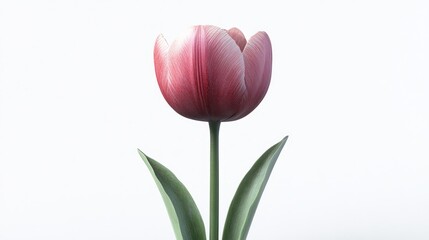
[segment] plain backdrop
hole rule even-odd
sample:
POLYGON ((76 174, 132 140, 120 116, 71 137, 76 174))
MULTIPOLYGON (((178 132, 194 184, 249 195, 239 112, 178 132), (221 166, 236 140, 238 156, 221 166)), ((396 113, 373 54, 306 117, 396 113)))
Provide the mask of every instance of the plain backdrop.
POLYGON ((279 158, 263 195, 248 236, 249 240, 274 239, 315 240, 390 239, 429 239, 429 1, 248 1, 146 1, 116 0, 32 1, 0 0, 0 240, 132 240, 136 239, 161 240, 175 239, 162 199, 148 170, 137 154, 139 148, 171 169, 191 192, 208 227, 209 124, 183 118, 171 109, 161 95, 154 75, 153 48, 155 39, 161 32, 171 42, 178 33, 193 25, 210 24, 225 28, 238 27, 249 37, 261 30, 269 33, 273 48, 273 71, 271 85, 265 98, 256 110, 242 120, 221 124, 220 209, 221 229, 232 197, 241 179, 253 163, 266 149, 286 136, 290 136, 279 158))

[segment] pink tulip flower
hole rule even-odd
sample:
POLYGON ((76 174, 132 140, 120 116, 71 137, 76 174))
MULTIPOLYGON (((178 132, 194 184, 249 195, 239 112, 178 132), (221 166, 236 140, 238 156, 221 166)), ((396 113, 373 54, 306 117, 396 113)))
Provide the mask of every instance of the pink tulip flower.
POLYGON ((207 25, 192 27, 169 45, 161 34, 156 40, 154 51, 154 58, 156 77, 163 96, 171 107, 178 113, 187 118, 204 121, 231 121, 239 119, 247 115, 257 107, 264 97, 269 87, 272 69, 272 49, 269 37, 265 32, 258 32, 247 41, 242 32, 236 28, 225 30, 214 26, 207 25))

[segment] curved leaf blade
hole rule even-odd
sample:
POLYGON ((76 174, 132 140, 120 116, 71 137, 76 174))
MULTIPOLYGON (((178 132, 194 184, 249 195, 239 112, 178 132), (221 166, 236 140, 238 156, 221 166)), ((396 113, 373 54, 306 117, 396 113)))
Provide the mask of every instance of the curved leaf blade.
POLYGON ((171 171, 153 159, 147 156, 140 150, 138 150, 141 157, 147 166, 152 175, 161 194, 168 212, 175 234, 177 240, 205 240, 206 238, 204 224, 201 215, 192 197, 186 188, 171 171))
POLYGON ((282 149, 286 142, 288 137, 287 136, 279 142, 267 150, 255 163, 242 180, 235 194, 230 206, 225 223, 223 235, 223 240, 245 240, 247 236, 252 221, 261 197, 277 159, 282 149))

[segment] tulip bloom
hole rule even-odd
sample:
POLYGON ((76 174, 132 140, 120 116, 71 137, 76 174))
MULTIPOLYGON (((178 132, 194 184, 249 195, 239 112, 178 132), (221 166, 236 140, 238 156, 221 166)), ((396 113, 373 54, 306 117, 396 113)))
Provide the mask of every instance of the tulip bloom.
MULTIPOLYGON (((270 40, 266 32, 258 32, 247 41, 242 32, 236 28, 226 30, 210 25, 192 27, 169 45, 163 36, 159 35, 156 41, 154 51, 154 61, 157 80, 161 91, 168 104, 178 113, 185 117, 196 120, 208 122, 210 133, 210 177, 209 240, 219 240, 219 133, 221 122, 237 120, 247 115, 257 107, 264 97, 269 87, 272 69, 272 49, 270 40)), ((245 239, 247 235, 258 204, 274 165, 286 141, 286 138, 271 147, 261 156, 244 177, 238 188, 230 205, 224 227, 222 239, 245 239)), ((175 176, 171 171, 139 150, 139 154, 145 162, 153 176, 162 195, 177 239, 189 239, 206 240, 206 229, 200 213, 191 195, 183 184, 175 176)))
POLYGON ((271 77, 272 65, 272 49, 270 40, 266 32, 258 32, 247 41, 242 32, 236 28, 226 30, 213 26, 206 25, 192 27, 169 45, 162 35, 158 36, 155 44, 154 53, 155 72, 159 86, 164 97, 170 106, 178 113, 185 117, 196 120, 213 122, 232 121, 242 118, 254 110, 263 99, 268 89, 271 77))

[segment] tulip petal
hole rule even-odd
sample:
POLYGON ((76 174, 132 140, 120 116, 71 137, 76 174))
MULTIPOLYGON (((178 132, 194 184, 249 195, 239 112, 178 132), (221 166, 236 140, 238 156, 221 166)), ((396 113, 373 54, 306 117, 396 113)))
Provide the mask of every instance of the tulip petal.
POLYGON ((235 41, 227 32, 216 27, 211 26, 207 29, 208 37, 208 51, 207 55, 209 91, 209 106, 211 115, 216 117, 215 120, 227 120, 236 114, 240 111, 241 103, 246 90, 245 86, 244 77, 245 72, 243 56, 240 49, 235 41))
POLYGON ((169 80, 168 75, 168 51, 169 47, 167 42, 163 36, 164 35, 159 35, 156 40, 154 50, 154 59, 155 71, 158 83, 159 86, 164 97, 165 98, 167 99, 168 95, 166 90, 168 85, 169 80))
POLYGON ((196 40, 198 34, 195 28, 190 28, 172 43, 169 52, 169 71, 171 79, 169 86, 170 104, 175 111, 186 117, 194 119, 201 115, 208 115, 205 100, 205 98, 200 95, 207 87, 203 76, 206 75, 205 65, 202 64, 200 59, 205 52, 200 49, 205 47, 203 46, 198 46, 199 41, 196 40), (197 48, 197 52, 196 54, 195 48, 197 48))
POLYGON ((171 46, 169 52, 169 64, 168 66, 171 79, 170 84, 172 97, 170 105, 180 114, 186 117, 198 120, 224 120, 235 114, 239 111, 242 96, 245 92, 244 79, 244 59, 238 46, 230 36, 223 30, 214 26, 195 26, 182 36, 174 41, 171 46))
POLYGON ((243 104, 245 105, 242 112, 233 119, 238 119, 247 115, 257 107, 264 97, 268 89, 270 83, 272 68, 272 46, 268 35, 264 32, 259 32, 251 37, 243 51, 245 66, 245 83, 247 90, 247 98, 243 104))
POLYGON ((241 51, 243 51, 245 46, 246 46, 247 42, 247 41, 243 33, 237 28, 232 28, 227 31, 228 33, 234 40, 236 42, 239 47, 241 51))

